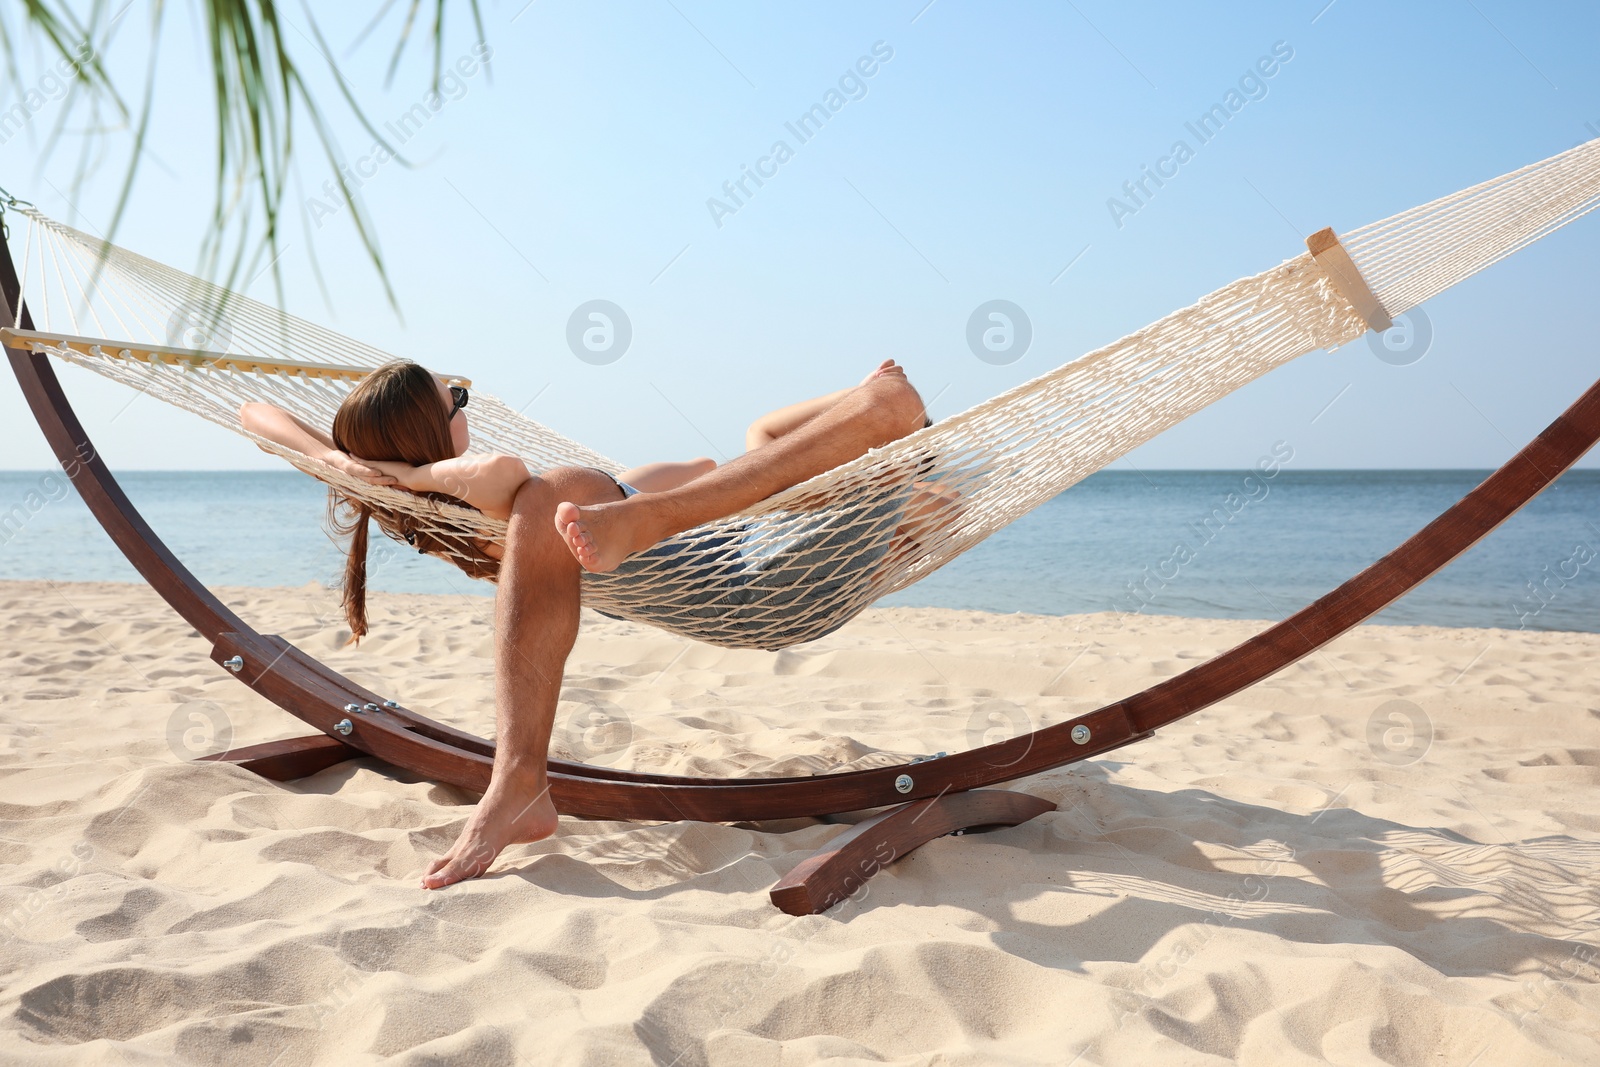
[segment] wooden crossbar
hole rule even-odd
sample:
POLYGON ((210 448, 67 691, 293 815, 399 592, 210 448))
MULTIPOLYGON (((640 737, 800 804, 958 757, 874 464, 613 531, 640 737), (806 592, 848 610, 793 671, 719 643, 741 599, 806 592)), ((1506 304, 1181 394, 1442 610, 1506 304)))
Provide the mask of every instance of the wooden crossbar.
MULTIPOLYGON (((365 366, 263 358, 193 349, 135 343, 7 327, 0 329, 0 343, 13 347, 46 352, 59 346, 93 357, 131 360, 148 363, 158 362, 169 365, 211 368, 261 374, 283 373, 335 380, 359 381, 375 368, 365 366)), ((471 380, 458 375, 437 375, 448 384, 471 386, 471 380)))
POLYGON ((1328 227, 1313 234, 1306 239, 1307 247, 1314 259, 1325 271, 1336 288, 1374 331, 1382 333, 1393 325, 1393 319, 1370 288, 1332 228, 1328 227))

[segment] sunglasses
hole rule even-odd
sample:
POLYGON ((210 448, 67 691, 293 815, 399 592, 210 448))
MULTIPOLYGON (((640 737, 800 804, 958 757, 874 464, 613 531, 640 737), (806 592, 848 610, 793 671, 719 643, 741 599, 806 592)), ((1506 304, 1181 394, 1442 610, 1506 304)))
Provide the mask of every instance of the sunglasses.
POLYGON ((453 419, 456 412, 467 406, 469 399, 469 391, 465 386, 451 385, 448 388, 452 398, 453 405, 449 418, 453 419))

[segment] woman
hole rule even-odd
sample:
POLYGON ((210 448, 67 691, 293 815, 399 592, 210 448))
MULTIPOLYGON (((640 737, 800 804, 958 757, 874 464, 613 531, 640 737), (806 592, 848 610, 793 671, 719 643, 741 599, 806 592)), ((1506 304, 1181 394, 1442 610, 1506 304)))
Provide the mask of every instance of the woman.
MULTIPOLYGON (((450 385, 415 362, 402 360, 383 365, 365 376, 344 399, 335 415, 331 435, 273 404, 245 403, 239 412, 244 429, 372 484, 396 486, 432 499, 464 504, 492 518, 508 519, 518 490, 531 474, 521 458, 504 454, 469 454, 468 389, 450 385)), ((465 533, 451 535, 420 524, 414 515, 347 497, 336 489, 330 491, 330 526, 349 539, 342 600, 354 641, 366 634, 367 523, 374 519, 388 536, 451 562, 473 578, 492 578, 497 572, 503 546, 465 533)), ((705 457, 687 461, 650 463, 613 476, 620 498, 681 487, 717 466, 705 457)), ((746 432, 747 451, 757 449, 791 432, 840 401, 850 390, 843 390, 774 411, 753 423, 746 432)), ((886 360, 864 380, 905 373, 893 360, 886 360)), ((587 565, 581 546, 573 551, 587 565)))

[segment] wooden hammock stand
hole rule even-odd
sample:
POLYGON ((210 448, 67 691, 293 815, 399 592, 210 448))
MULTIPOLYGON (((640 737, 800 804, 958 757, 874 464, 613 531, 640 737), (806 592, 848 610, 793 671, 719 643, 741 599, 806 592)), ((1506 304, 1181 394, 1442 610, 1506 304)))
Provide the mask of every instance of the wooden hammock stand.
MULTIPOLYGON (((972 827, 1016 825, 1055 807, 1026 793, 985 788, 1106 753, 1230 696, 1295 662, 1380 611, 1464 552, 1549 485, 1600 439, 1599 380, 1538 436, 1464 497, 1387 555, 1308 606, 1222 654, 1136 694, 1059 724, 981 748, 899 766, 804 777, 718 780, 618 770, 552 759, 548 769, 553 800, 563 814, 618 820, 730 822, 819 816, 889 807, 840 835, 789 872, 770 892, 775 905, 793 915, 820 913, 856 891, 883 866, 938 836, 972 827)), ((280 782, 306 776, 346 760, 371 756, 437 781, 482 794, 489 782, 495 746, 361 687, 277 636, 257 633, 201 584, 157 537, 119 487, 78 420, 45 354, 8 343, 5 351, 39 426, 92 513, 149 585, 212 646, 211 659, 258 693, 319 731, 311 735, 230 750, 204 759, 233 763, 280 782)), ((1337 288, 1372 326, 1382 329, 1390 320, 1329 229, 1306 242, 1337 288)), ((33 330, 9 249, 0 233, 0 307, 7 323, 33 330)))

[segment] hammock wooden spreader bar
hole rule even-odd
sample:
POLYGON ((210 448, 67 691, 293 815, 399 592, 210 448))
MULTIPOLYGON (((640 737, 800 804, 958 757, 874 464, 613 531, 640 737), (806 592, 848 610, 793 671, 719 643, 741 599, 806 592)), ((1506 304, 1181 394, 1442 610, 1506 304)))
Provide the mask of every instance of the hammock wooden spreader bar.
POLYGON ((1361 275, 1349 254, 1331 227, 1316 232, 1306 239, 1307 247, 1313 258, 1324 270, 1335 287, 1373 331, 1381 333, 1393 326, 1393 319, 1361 275))
MULTIPOLYGON (((0 345, 42 353, 57 347, 64 347, 82 355, 101 358, 132 360, 145 363, 156 362, 179 367, 209 367, 246 373, 265 373, 345 381, 359 381, 371 373, 372 367, 363 366, 253 357, 246 355, 118 341, 33 330, 0 327, 0 345)), ((446 383, 471 387, 472 381, 464 376, 439 374, 446 383)))
MULTIPOLYGON (((739 821, 823 815, 892 806, 890 811, 859 824, 795 869, 772 890, 775 904, 796 915, 823 910, 854 891, 880 867, 938 835, 966 827, 1016 824, 1054 806, 1011 791, 983 789, 1108 752, 1228 697, 1284 668, 1381 610, 1460 555, 1535 496, 1600 440, 1600 385, 1598 381, 1543 432, 1467 495, 1389 554, 1292 616, 1220 655, 1149 689, 1065 722, 999 743, 915 764, 795 778, 715 780, 610 769, 550 760, 552 796, 561 813, 612 819, 739 821)), ((97 520, 149 584, 212 645, 211 658, 251 688, 318 730, 316 735, 252 746, 210 757, 280 779, 299 777, 352 758, 371 756, 434 780, 481 793, 488 784, 494 744, 440 723, 356 684, 277 636, 259 634, 212 595, 159 540, 115 482, 71 408, 47 356, 30 348, 24 333, 4 337, 7 356, 45 437, 97 520)), ((8 247, 0 237, 0 293, 7 321, 32 330, 8 247)))

